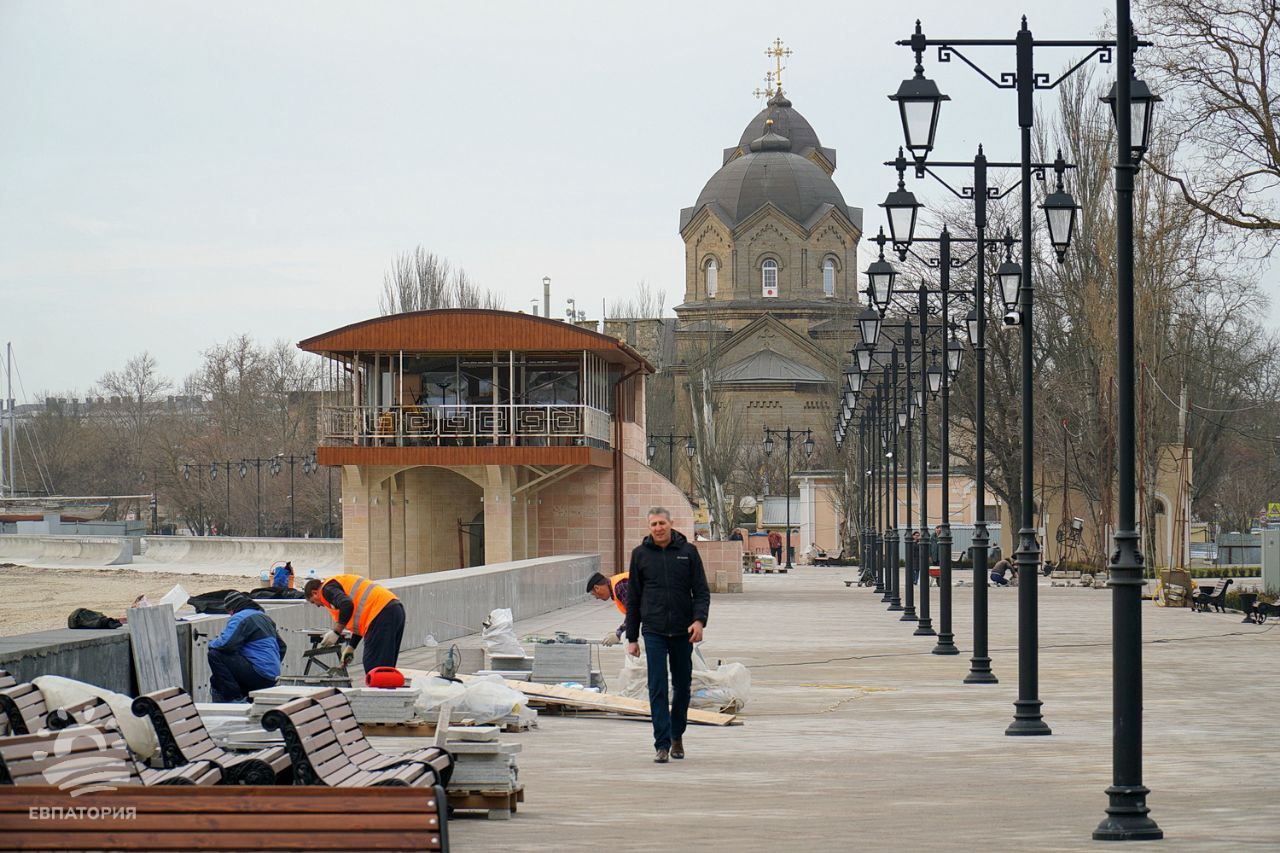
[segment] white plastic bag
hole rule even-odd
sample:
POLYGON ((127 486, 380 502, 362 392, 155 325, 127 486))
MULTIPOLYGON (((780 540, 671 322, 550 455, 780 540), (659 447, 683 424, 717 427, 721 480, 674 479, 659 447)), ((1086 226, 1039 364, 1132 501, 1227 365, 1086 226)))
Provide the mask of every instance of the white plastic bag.
POLYGON ((482 638, 489 655, 517 656, 525 656, 525 651, 517 640, 514 630, 514 622, 512 610, 504 608, 499 608, 492 611, 483 623, 482 638))
POLYGON ((60 676, 47 675, 35 677, 32 682, 40 691, 47 707, 51 710, 68 706, 96 697, 104 700, 112 711, 120 730, 133 754, 141 761, 149 759, 158 749, 157 737, 149 718, 133 716, 131 697, 93 685, 60 676))
MULTIPOLYGON (((691 707, 730 712, 735 712, 744 708, 750 697, 750 672, 743 664, 734 662, 722 664, 715 669, 710 666, 696 645, 692 653, 691 707)), ((647 700, 648 695, 646 658, 642 655, 636 658, 625 654, 623 667, 618 680, 618 693, 627 697, 647 700)))
POLYGON ((448 703, 455 708, 466 690, 462 684, 433 676, 414 676, 410 685, 419 692, 414 704, 415 716, 420 719, 430 719, 441 705, 448 703))
POLYGON ((460 703, 454 706, 454 714, 460 718, 469 718, 478 723, 488 723, 517 712, 526 699, 523 693, 505 686, 500 676, 485 676, 467 683, 460 703))

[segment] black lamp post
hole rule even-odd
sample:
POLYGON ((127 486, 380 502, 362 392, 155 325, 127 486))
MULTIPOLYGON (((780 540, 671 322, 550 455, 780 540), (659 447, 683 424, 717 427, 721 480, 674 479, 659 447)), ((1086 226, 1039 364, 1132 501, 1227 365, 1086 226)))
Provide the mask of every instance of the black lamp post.
POLYGON ((256 501, 255 505, 256 525, 256 537, 263 537, 263 523, 261 507, 261 472, 264 465, 270 466, 276 461, 274 456, 270 458, 256 458, 240 460, 238 471, 241 479, 246 478, 250 466, 254 467, 256 474, 256 501))
POLYGON ((668 449, 668 464, 667 475, 669 480, 675 483, 674 464, 674 448, 678 442, 684 442, 684 451, 687 459, 692 460, 696 454, 696 445, 691 435, 679 435, 678 434, 649 434, 646 449, 647 459, 651 465, 656 454, 659 442, 665 444, 668 449))
POLYGON ((782 438, 785 444, 785 464, 786 476, 784 492, 786 516, 786 532, 784 543, 785 568, 789 570, 792 566, 791 557, 791 529, 790 502, 791 452, 793 441, 799 441, 803 435, 802 447, 806 460, 814 453, 815 445, 811 430, 793 430, 790 426, 778 431, 765 426, 764 432, 763 448, 766 456, 770 456, 774 448, 774 435, 782 438))
MULTIPOLYGON (((930 46, 938 47, 941 62, 957 56, 999 88, 1015 88, 1018 98, 1018 117, 1021 147, 1021 254, 1023 261, 1017 310, 1006 313, 1005 324, 1021 326, 1022 419, 1021 524, 1016 555, 1019 571, 1019 691, 1014 718, 1006 733, 1010 735, 1046 735, 1052 733, 1041 713, 1042 702, 1038 697, 1038 588, 1040 549, 1035 530, 1033 507, 1034 416, 1032 372, 1032 319, 1033 289, 1031 275, 1032 238, 1031 203, 1031 131, 1034 120, 1033 96, 1037 89, 1053 89, 1095 55, 1106 61, 1112 58, 1114 43, 1096 40, 1034 40, 1024 17, 1014 39, 990 40, 925 39, 918 23, 912 38, 897 43, 916 52, 916 68, 921 69, 923 52, 930 46), (1034 67, 1035 47, 1089 48, 1090 53, 1055 80, 1046 75, 1037 77, 1034 67), (1016 71, 993 77, 965 56, 961 49, 971 47, 1015 47, 1016 71)), ((918 173, 924 170, 929 148, 912 149, 918 173)))
POLYGON ((1150 840, 1163 838, 1163 832, 1150 816, 1146 800, 1149 790, 1142 781, 1142 680, 1141 591, 1143 584, 1143 561, 1136 525, 1136 438, 1134 369, 1133 194, 1137 165, 1149 139, 1151 110, 1158 99, 1133 75, 1132 56, 1138 45, 1133 36, 1129 0, 1117 0, 1117 78, 1111 98, 1117 130, 1116 186, 1117 308, 1118 520, 1108 582, 1112 592, 1113 733, 1112 784, 1107 789, 1107 815, 1093 832, 1094 840, 1150 840))
POLYGON ((318 467, 314 461, 313 454, 301 456, 277 454, 268 467, 272 476, 276 476, 282 471, 282 464, 287 464, 289 469, 289 519, 288 536, 292 538, 296 535, 295 465, 301 461, 304 474, 309 476, 318 467))

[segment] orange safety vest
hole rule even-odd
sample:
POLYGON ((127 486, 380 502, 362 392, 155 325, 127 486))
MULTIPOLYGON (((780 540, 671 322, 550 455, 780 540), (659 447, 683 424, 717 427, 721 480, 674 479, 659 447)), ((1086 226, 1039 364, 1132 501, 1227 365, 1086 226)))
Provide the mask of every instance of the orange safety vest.
POLYGON ((617 587, 620 583, 629 581, 629 572, 624 572, 607 578, 610 585, 612 599, 615 604, 621 613, 625 616, 627 612, 626 605, 621 599, 617 591, 617 587))
MULTIPOLYGON (((353 633, 366 637, 372 622, 385 606, 398 599, 392 592, 368 579, 357 575, 339 575, 325 579, 321 586, 335 580, 355 605, 350 623, 353 633)), ((328 604, 322 593, 320 599, 325 609, 329 611, 335 623, 339 620, 339 611, 328 604)), ((349 627, 345 625, 339 629, 349 627)))

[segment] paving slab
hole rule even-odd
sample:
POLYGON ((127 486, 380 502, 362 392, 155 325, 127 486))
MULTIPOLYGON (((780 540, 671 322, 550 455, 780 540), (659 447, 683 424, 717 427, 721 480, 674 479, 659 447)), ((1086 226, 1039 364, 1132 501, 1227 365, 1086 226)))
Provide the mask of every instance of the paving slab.
MULTIPOLYGON (((703 653, 709 659, 739 660, 752 668, 753 692, 741 727, 692 727, 686 737, 688 759, 655 766, 648 721, 541 715, 537 730, 508 736, 525 745, 518 762, 527 797, 513 821, 499 824, 458 817, 450 832, 459 849, 546 851, 605 849, 646 851, 1023 850, 1116 849, 1089 837, 1103 813, 1110 776, 1110 592, 1041 586, 1041 697, 1052 736, 1014 738, 1004 735, 1016 696, 1016 589, 990 589, 992 658, 999 685, 966 685, 973 588, 955 588, 958 658, 931 655, 933 638, 916 637, 869 589, 844 587, 845 567, 746 577, 743 595, 714 595, 703 653)), ((1240 617, 1143 606, 1146 679, 1146 780, 1153 814, 1167 836, 1139 849, 1280 850, 1280 768, 1274 759, 1276 707, 1280 707, 1280 629, 1240 624, 1240 617)), ((518 636, 558 629, 593 637, 617 625, 614 607, 590 602, 516 624, 518 636)), ((623 651, 618 647, 600 650, 606 677, 617 679, 623 651)), ((405 655, 405 665, 429 665, 426 651, 405 655)))

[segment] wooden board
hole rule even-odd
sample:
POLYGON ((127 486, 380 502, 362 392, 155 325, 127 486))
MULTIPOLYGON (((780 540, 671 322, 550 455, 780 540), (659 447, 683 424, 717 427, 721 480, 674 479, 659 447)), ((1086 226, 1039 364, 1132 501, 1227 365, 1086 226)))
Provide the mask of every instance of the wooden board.
MULTIPOLYGON (((545 704, 612 712, 630 716, 649 717, 649 709, 647 701, 608 694, 601 694, 579 689, 534 683, 505 680, 505 685, 545 704)), ((738 721, 734 715, 689 708, 688 722, 707 725, 724 726, 731 725, 738 721)), ((464 683, 476 677, 463 675, 459 677, 464 683)), ((413 670, 402 670, 408 677, 413 670)))
POLYGON ((139 693, 147 693, 170 687, 181 687, 183 683, 174 610, 170 604, 128 609, 127 613, 130 635, 132 659, 137 677, 139 693))

